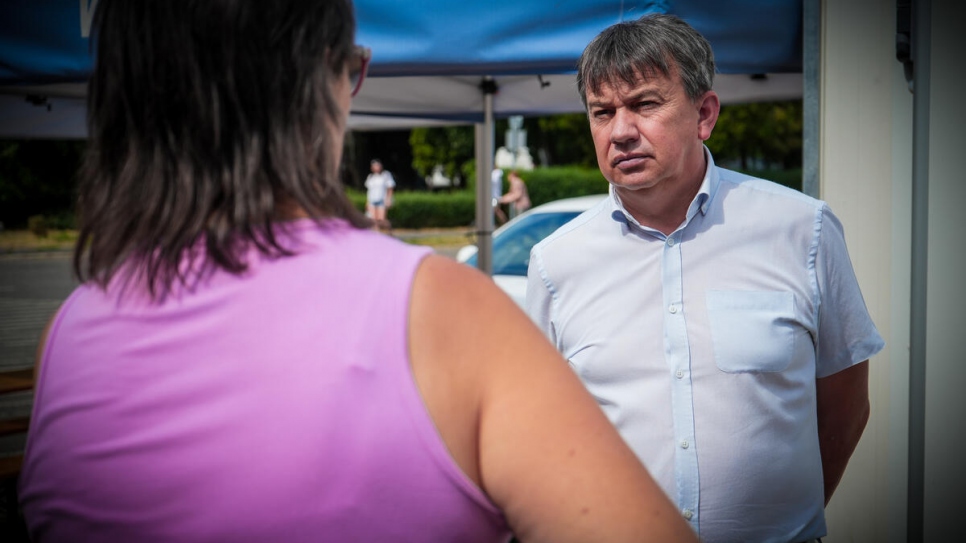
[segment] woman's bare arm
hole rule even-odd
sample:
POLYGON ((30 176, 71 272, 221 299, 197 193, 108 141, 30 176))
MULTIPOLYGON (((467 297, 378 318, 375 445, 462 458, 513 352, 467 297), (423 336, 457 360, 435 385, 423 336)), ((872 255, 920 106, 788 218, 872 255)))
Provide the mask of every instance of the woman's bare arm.
POLYGON ((527 542, 697 541, 693 533, 618 434, 564 360, 523 313, 484 274, 444 257, 427 257, 416 276, 411 309, 411 356, 415 379, 430 413, 455 460, 503 511, 519 538, 527 542))

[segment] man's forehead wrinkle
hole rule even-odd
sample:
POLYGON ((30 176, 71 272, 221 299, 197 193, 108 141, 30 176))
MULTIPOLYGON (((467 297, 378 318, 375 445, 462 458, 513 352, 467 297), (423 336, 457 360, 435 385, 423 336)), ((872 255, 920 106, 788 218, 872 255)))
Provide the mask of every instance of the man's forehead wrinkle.
MULTIPOLYGON (((626 93, 618 92, 609 96, 603 96, 601 92, 591 92, 588 96, 588 107, 608 107, 620 104, 637 102, 645 98, 652 99, 656 98, 660 99, 665 96, 661 89, 653 86, 649 86, 644 88, 632 88, 626 93)), ((611 86, 612 89, 616 88, 611 86)))
MULTIPOLYGON (((591 94, 601 96, 603 87, 609 87, 613 89, 619 89, 625 85, 631 88, 670 76, 667 74, 663 74, 659 69, 651 68, 645 71, 634 71, 632 76, 627 76, 624 74, 613 70, 605 77, 596 78, 591 81, 590 88, 591 94)), ((638 97, 647 94, 661 94, 661 90, 656 87, 651 87, 634 92, 634 97, 638 97)), ((600 103, 600 100, 592 101, 588 99, 588 106, 592 103, 600 103)))

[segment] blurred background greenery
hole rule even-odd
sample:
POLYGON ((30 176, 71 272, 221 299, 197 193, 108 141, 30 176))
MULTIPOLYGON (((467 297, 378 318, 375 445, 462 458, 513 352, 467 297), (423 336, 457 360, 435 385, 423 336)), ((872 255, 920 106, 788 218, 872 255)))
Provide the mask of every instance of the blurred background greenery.
MULTIPOLYGON (((388 216, 395 228, 425 228, 470 226, 475 216, 475 192, 474 127, 469 125, 374 132, 351 132, 346 139, 341 176, 350 197, 361 210, 364 206, 363 184, 372 158, 379 158, 397 181, 397 193, 388 216), (444 175, 457 181, 457 186, 433 190, 426 180, 438 165, 444 175)), ((29 230, 40 237, 67 236, 75 226, 75 200, 77 173, 86 145, 86 141, 0 140, 0 230, 29 230)), ((717 163, 801 190, 802 104, 800 100, 723 106, 716 128, 707 143, 717 163)), ((560 198, 607 191, 607 184, 599 172, 585 114, 576 113, 524 119, 523 127, 527 132, 527 144, 536 169, 521 172, 534 205, 560 198)), ((509 121, 498 119, 495 129, 497 146, 501 145, 509 121)))

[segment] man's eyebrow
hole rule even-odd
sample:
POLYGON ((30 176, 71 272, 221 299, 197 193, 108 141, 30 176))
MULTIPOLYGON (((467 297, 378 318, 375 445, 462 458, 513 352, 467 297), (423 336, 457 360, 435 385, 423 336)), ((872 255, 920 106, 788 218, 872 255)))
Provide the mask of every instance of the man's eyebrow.
MULTIPOLYGON (((664 96, 659 90, 650 88, 642 90, 619 101, 623 103, 629 102, 632 103, 640 101, 646 98, 655 98, 660 99, 664 96)), ((588 100, 588 108, 595 107, 600 107, 604 108, 608 107, 612 107, 611 102, 607 102, 598 100, 588 100)))

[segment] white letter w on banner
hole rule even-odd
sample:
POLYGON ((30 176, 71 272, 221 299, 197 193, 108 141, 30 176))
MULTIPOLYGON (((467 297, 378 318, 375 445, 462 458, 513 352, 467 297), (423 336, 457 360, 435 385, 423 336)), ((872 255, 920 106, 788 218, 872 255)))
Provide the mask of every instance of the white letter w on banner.
POLYGON ((85 38, 89 36, 94 11, 99 0, 79 0, 80 4, 80 16, 81 36, 85 38))

